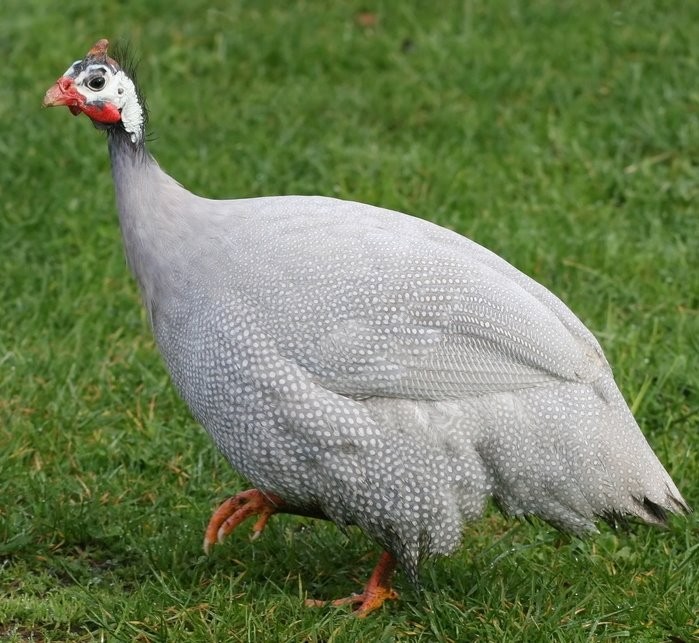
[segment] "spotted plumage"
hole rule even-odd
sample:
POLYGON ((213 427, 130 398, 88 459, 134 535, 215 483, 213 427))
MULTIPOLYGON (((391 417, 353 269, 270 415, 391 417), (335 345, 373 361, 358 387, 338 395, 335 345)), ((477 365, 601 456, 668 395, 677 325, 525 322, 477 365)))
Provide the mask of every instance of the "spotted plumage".
POLYGON ((510 515, 536 515, 562 529, 578 533, 595 530, 595 519, 626 514, 657 523, 666 511, 686 511, 682 497, 648 445, 617 388, 601 347, 590 332, 557 297, 497 256, 464 237, 420 219, 368 205, 320 197, 293 196, 217 201, 194 196, 165 174, 145 149, 143 114, 135 88, 118 64, 106 57, 106 41, 100 41, 82 62, 74 64, 47 94, 46 102, 85 112, 107 131, 121 227, 128 260, 140 287, 158 345, 177 389, 233 467, 285 511, 329 518, 340 525, 358 525, 415 579, 423 557, 450 553, 460 545, 463 523, 479 518, 490 496, 510 515), (107 111, 112 102, 125 118, 116 123, 99 119, 98 102, 107 111))

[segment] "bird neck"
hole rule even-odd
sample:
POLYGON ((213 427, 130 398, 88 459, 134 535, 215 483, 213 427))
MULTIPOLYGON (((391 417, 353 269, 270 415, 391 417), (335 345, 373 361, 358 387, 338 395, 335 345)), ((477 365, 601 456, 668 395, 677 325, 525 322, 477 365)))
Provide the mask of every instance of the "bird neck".
POLYGON ((148 152, 142 139, 134 142, 129 133, 121 129, 108 130, 108 143, 121 230, 128 263, 139 285, 146 306, 152 314, 152 308, 162 292, 170 292, 172 279, 176 279, 183 249, 187 247, 186 237, 192 233, 189 213, 192 208, 192 195, 162 170, 156 161, 148 152))
POLYGON ((107 129, 108 147, 113 170, 117 167, 123 168, 127 161, 155 162, 146 149, 143 131, 138 136, 134 136, 129 132, 120 124, 102 129, 107 129))

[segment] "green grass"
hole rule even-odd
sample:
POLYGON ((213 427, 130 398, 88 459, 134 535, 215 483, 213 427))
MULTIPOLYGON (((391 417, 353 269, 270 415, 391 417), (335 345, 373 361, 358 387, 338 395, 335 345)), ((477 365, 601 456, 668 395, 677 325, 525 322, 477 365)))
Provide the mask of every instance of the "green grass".
POLYGON ((463 549, 453 557, 426 564, 422 596, 398 576, 402 600, 361 622, 341 610, 304 608, 303 597, 333 598, 361 588, 379 552, 358 531, 345 536, 330 524, 280 515, 254 544, 241 532, 207 558, 201 552, 202 531, 215 504, 243 486, 174 394, 156 351, 122 254, 105 144, 84 117, 73 119, 67 111, 39 109, 46 88, 99 37, 128 38, 141 58, 140 77, 152 110, 153 153, 167 170, 190 189, 213 197, 300 193, 335 195, 414 213, 460 231, 489 247, 560 295, 598 336, 644 431, 691 504, 699 507, 699 180, 699 2, 577 2, 305 2, 169 0, 142 2, 3 0, 0 4, 0 290, 0 639, 11 641, 128 640, 151 641, 608 641, 687 641, 699 636, 699 521, 673 519, 667 531, 642 527, 578 542, 544 525, 510 522, 491 509, 482 521, 466 528, 463 549), (378 24, 366 28, 355 20, 360 11, 376 12, 378 24))

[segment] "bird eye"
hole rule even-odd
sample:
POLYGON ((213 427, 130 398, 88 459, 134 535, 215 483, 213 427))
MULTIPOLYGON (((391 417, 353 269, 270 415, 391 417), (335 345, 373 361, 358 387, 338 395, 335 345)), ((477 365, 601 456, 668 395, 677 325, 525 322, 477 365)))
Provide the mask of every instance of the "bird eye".
POLYGON ((87 81, 87 86, 91 89, 95 91, 99 91, 104 88, 106 82, 104 76, 99 75, 91 78, 87 81))

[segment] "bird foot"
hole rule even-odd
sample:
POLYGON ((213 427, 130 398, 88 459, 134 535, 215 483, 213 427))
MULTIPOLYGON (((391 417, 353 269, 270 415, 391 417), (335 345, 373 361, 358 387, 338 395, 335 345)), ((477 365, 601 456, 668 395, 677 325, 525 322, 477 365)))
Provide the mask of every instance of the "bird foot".
POLYGON ((383 552, 363 592, 332 601, 308 599, 304 602, 307 607, 321 607, 327 605, 338 607, 349 605, 356 606, 354 614, 362 619, 375 610, 381 607, 386 600, 396 600, 399 596, 397 592, 390 587, 389 581, 396 565, 396 560, 387 552, 383 552))
POLYGON ((256 489, 252 489, 240 493, 224 501, 213 514, 206 529, 203 547, 206 554, 208 554, 212 546, 223 541, 238 525, 251 516, 259 516, 252 529, 252 540, 256 539, 264 529, 271 515, 281 510, 284 501, 272 494, 266 494, 256 489))
POLYGON ((354 613, 358 618, 363 618, 375 610, 381 607, 386 600, 395 600, 399 598, 399 594, 391 588, 381 588, 371 592, 366 591, 343 598, 330 601, 319 600, 315 599, 307 599, 304 604, 308 607, 322 607, 328 605, 335 607, 340 607, 348 605, 356 606, 354 613))

